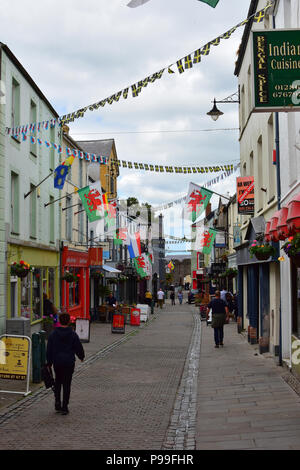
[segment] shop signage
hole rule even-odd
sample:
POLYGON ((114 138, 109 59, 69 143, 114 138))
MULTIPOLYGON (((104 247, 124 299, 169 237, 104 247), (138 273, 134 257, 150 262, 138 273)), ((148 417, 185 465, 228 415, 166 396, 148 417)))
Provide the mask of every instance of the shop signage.
POLYGON ((221 248, 226 247, 225 232, 218 232, 216 233, 215 242, 215 247, 217 248, 221 248))
POLYGON ((238 210, 238 214, 249 215, 254 215, 254 176, 247 176, 245 177, 237 177, 237 194, 238 210))
POLYGON ((212 263, 211 266, 211 275, 214 275, 222 273, 226 268, 226 264, 224 263, 212 263))
POLYGON ((254 89, 253 98, 253 112, 259 112, 288 111, 300 111, 300 38, 299 29, 252 31, 253 74, 254 78, 253 85, 254 89))
POLYGON ((89 248, 89 266, 102 266, 103 262, 102 253, 102 248, 89 248))
MULTIPOLYGON (((31 392, 28 389, 29 384, 30 366, 31 339, 26 336, 8 335, 4 335, 0 337, 0 378, 3 379, 23 381, 27 380, 27 391, 25 392, 11 391, 11 393, 20 393, 26 395, 31 392)), ((0 390, 2 392, 7 392, 7 390, 0 390)))
POLYGON ((65 266, 84 267, 88 267, 89 265, 89 260, 88 253, 84 252, 79 252, 73 251, 68 249, 68 247, 64 247, 63 251, 62 260, 62 264, 65 266))

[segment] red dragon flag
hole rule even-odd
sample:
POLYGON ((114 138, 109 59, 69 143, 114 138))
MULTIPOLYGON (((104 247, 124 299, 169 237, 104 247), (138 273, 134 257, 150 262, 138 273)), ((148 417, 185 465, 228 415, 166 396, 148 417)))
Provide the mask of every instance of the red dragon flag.
POLYGON ((78 194, 82 202, 84 208, 87 214, 89 222, 93 222, 102 218, 104 214, 103 210, 104 206, 104 200, 102 195, 102 191, 100 182, 97 182, 78 190, 78 194))
POLYGON ((194 222, 201 214, 206 208, 208 204, 213 193, 209 190, 193 183, 190 183, 189 187, 189 191, 186 200, 186 204, 187 210, 189 214, 188 218, 194 222))

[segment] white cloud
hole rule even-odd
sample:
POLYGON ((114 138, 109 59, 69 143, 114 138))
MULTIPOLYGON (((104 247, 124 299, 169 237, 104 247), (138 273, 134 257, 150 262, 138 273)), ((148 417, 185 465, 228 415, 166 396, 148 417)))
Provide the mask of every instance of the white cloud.
MULTIPOLYGON (((59 114, 70 112, 105 98, 163 68, 197 49, 231 28, 247 16, 249 1, 221 0, 215 9, 197 0, 152 0, 140 8, 132 9, 127 7, 128 0, 72 0, 16 1, 3 0, 1 5, 0 40, 8 45, 47 97, 59 114)), ((162 79, 148 85, 137 98, 129 98, 92 112, 88 111, 84 118, 70 124, 70 133, 74 139, 114 138, 119 160, 183 166, 213 164, 239 159, 238 131, 215 131, 215 129, 238 128, 238 107, 234 104, 219 105, 224 114, 218 122, 212 122, 206 114, 211 108, 213 98, 221 100, 237 91, 237 79, 233 76, 236 53, 244 28, 240 28, 227 40, 222 40, 218 47, 211 46, 211 53, 191 69, 179 76, 176 65, 171 68, 177 73, 169 74, 165 71, 162 79)), ((156 205, 173 199, 185 192, 191 177, 171 174, 152 174, 121 169, 118 184, 121 197, 135 196, 139 199, 156 205)), ((220 191, 235 190, 234 182, 229 179, 219 187, 220 191)), ((200 183, 209 178, 197 176, 196 182, 200 183)))

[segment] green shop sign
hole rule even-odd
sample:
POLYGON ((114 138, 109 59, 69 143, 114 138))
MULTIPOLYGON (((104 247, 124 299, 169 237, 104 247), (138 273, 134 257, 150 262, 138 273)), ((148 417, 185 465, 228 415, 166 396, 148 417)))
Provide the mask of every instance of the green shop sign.
POLYGON ((289 30, 255 31, 252 32, 253 67, 254 76, 253 111, 257 112, 288 111, 300 111, 300 29, 287 29, 289 30))

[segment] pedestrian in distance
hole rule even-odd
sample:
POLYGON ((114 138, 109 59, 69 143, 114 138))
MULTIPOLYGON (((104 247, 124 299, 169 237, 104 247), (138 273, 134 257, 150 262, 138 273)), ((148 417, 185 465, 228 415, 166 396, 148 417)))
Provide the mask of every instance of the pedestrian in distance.
POLYGON ((221 300, 226 301, 226 295, 228 291, 225 289, 225 286, 220 293, 220 296, 221 300))
POLYGON ((173 291, 172 290, 170 294, 171 304, 174 305, 175 305, 175 292, 173 291))
POLYGON ((207 314, 209 315, 210 310, 212 310, 212 321, 211 325, 214 329, 214 333, 215 347, 217 348, 224 345, 223 341, 224 339, 224 325, 229 318, 229 312, 228 307, 225 301, 220 298, 220 291, 215 291, 215 298, 210 301, 207 308, 207 314))
POLYGON ((150 291, 148 289, 145 294, 145 303, 149 305, 150 306, 151 306, 152 300, 152 295, 150 291))
POLYGON ((59 321, 61 326, 56 328, 49 336, 47 346, 46 356, 48 365, 53 366, 55 374, 55 410, 64 415, 69 413, 68 407, 70 396, 72 378, 75 366, 75 355, 83 362, 85 355, 83 347, 77 334, 69 325, 70 323, 70 315, 67 313, 62 313, 59 317, 59 321), (63 399, 61 403, 61 389, 63 389, 63 399))
POLYGON ((160 309, 164 308, 163 307, 164 298, 165 294, 163 290, 162 291, 161 287, 157 293, 157 298, 160 309))
POLYGON ((178 294, 178 298, 180 306, 181 305, 183 300, 183 295, 182 291, 179 291, 178 294))

